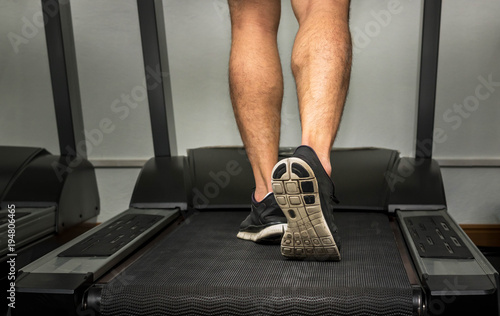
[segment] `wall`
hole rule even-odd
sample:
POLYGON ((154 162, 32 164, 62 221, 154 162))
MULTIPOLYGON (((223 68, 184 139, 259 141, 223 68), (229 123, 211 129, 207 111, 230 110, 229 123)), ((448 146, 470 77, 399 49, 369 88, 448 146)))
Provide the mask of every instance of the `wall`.
POLYGON ((0 121, 0 144, 44 147, 55 153, 59 152, 56 123, 55 119, 46 44, 43 23, 40 23, 41 11, 41 1, 1 1, 0 3, 0 121))
POLYGON ((72 11, 83 111, 85 128, 89 134, 89 138, 95 139, 88 155, 90 159, 147 159, 153 155, 153 149, 147 97, 145 87, 145 77, 137 11, 137 1, 127 0, 113 1, 86 0, 72 2, 72 11), (115 129, 99 138, 99 124, 104 119, 110 119, 115 129))
POLYGON ((461 223, 500 223, 500 158, 500 39, 494 30, 500 29, 500 21, 497 16, 500 11, 500 2, 492 0, 476 2, 464 0, 444 0, 443 5, 436 103, 435 132, 440 134, 436 139, 434 157, 449 165, 468 165, 484 167, 443 167, 443 174, 450 212, 461 223), (483 165, 495 166, 498 168, 487 168, 483 165))

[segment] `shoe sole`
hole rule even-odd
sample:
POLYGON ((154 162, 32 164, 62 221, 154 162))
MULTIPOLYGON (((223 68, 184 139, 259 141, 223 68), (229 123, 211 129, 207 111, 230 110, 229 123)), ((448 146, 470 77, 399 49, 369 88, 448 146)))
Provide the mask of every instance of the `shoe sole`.
POLYGON ((314 259, 320 261, 338 261, 341 259, 339 250, 325 219, 321 205, 318 188, 318 183, 315 175, 312 169, 306 162, 299 158, 293 157, 281 160, 274 168, 272 175, 272 185, 274 194, 278 204, 287 218, 288 222, 287 228, 281 242, 281 251, 282 255, 288 258, 299 259, 314 259))
POLYGON ((278 224, 269 226, 258 232, 238 232, 237 237, 241 239, 253 241, 259 243, 279 243, 282 238, 287 227, 287 224, 278 224))

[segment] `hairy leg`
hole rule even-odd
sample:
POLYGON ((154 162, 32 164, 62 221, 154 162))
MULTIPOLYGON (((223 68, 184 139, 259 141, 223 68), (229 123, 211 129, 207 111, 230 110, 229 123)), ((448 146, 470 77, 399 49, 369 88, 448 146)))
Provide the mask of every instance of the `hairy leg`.
POLYGON ((237 124, 253 170, 256 186, 255 197, 257 201, 263 199, 268 192, 272 192, 271 183, 271 172, 278 159, 278 153, 280 130, 280 117, 283 94, 283 79, 277 44, 277 33, 279 24, 281 5, 280 0, 228 0, 231 17, 232 40, 229 67, 230 93, 237 124))
POLYGON ((292 54, 292 69, 296 82, 302 130, 302 144, 310 146, 314 149, 328 174, 331 174, 330 153, 340 122, 349 84, 352 52, 352 46, 348 23, 349 9, 349 0, 292 0, 292 6, 296 17, 299 23, 299 29, 295 39, 292 54))

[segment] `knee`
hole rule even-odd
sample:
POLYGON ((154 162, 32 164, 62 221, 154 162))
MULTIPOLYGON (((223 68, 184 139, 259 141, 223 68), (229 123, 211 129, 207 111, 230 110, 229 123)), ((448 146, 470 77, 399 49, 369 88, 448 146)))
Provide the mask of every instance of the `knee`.
POLYGON ((247 30, 256 35, 261 34, 266 34, 277 35, 280 17, 280 0, 276 1, 264 0, 228 0, 231 18, 231 26, 233 31, 243 31, 247 30))
POLYGON ((320 15, 329 15, 333 18, 344 18, 347 22, 349 13, 350 0, 330 0, 326 1, 320 0, 292 0, 292 7, 295 15, 300 25, 308 19, 316 19, 320 15))

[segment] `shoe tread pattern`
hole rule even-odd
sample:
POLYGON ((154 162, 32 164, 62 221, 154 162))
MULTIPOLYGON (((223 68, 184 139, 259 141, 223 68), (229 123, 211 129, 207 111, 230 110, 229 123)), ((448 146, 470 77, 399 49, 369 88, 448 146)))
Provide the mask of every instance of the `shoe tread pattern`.
POLYGON ((283 212, 287 218, 288 224, 281 242, 281 252, 284 257, 295 259, 314 259, 320 261, 332 260, 336 261, 340 260, 340 254, 332 234, 323 215, 323 211, 321 207, 317 181, 314 172, 306 162, 299 158, 292 157, 283 160, 278 163, 273 171, 272 187, 277 201, 283 212), (279 169, 281 172, 274 172, 279 169))

